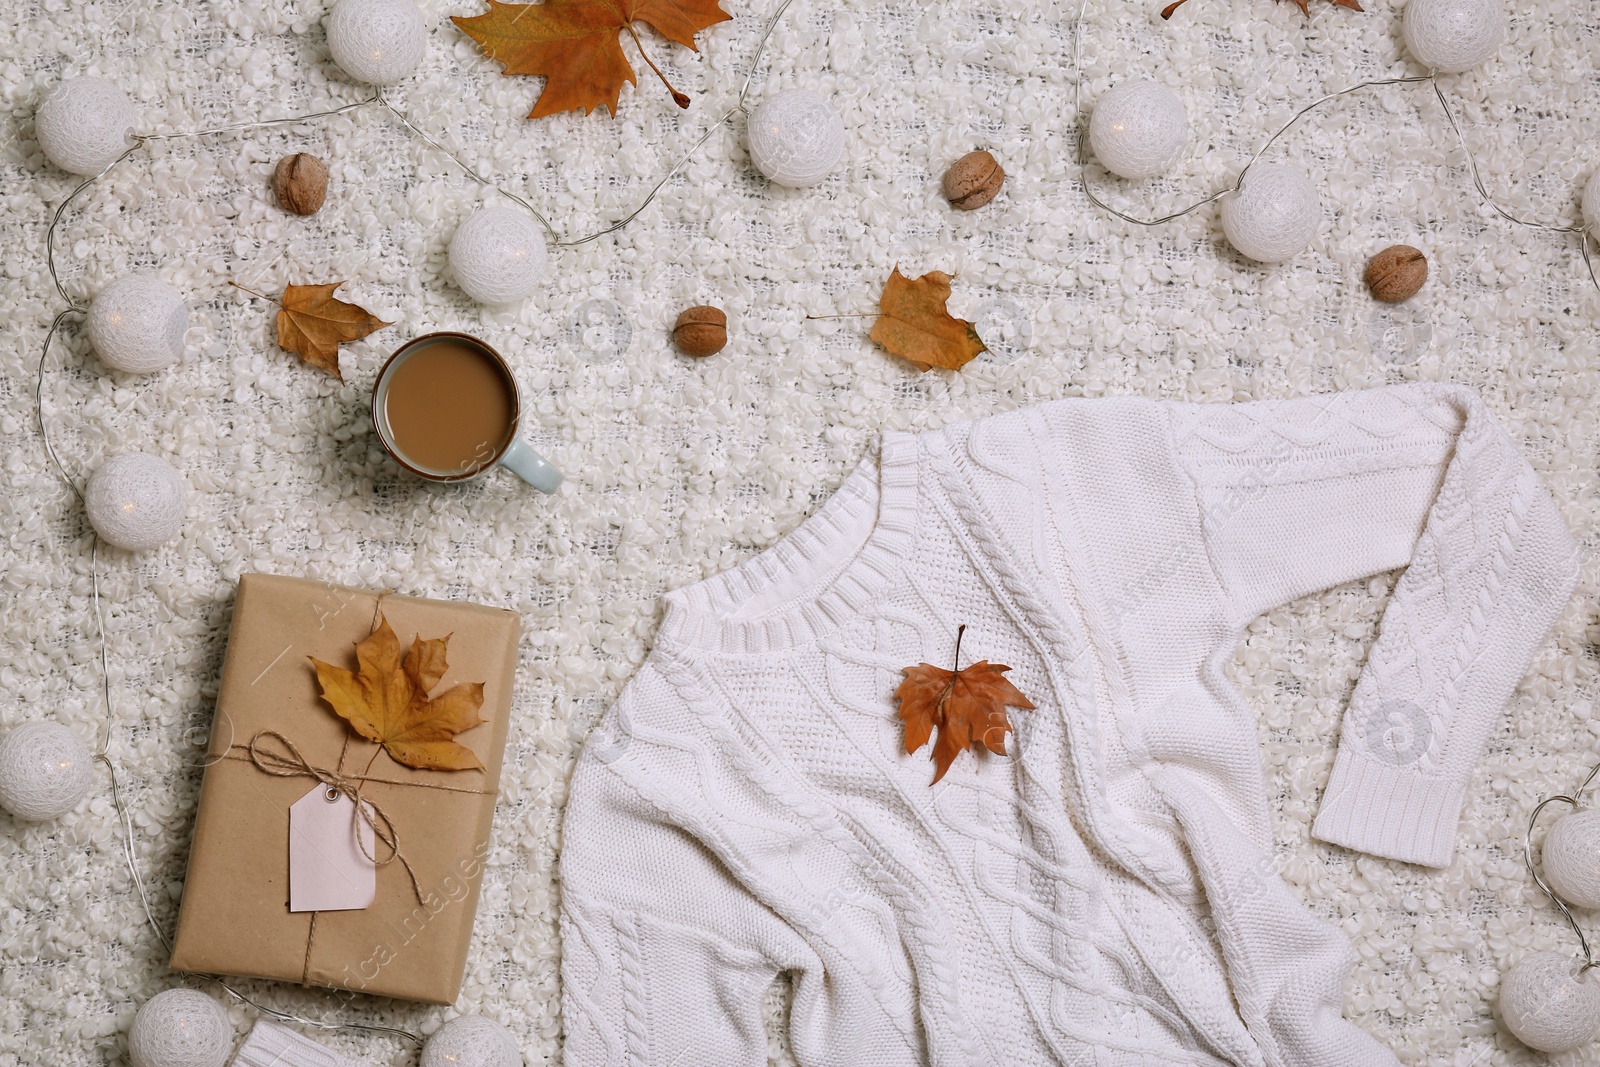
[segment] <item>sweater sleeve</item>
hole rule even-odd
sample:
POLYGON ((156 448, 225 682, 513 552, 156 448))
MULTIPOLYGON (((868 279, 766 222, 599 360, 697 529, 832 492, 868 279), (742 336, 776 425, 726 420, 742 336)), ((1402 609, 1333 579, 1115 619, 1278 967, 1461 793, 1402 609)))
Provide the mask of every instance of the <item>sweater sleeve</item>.
POLYGON ((1208 552, 1237 624, 1303 594, 1404 566, 1346 713, 1336 760, 1312 831, 1317 838, 1365 852, 1429 866, 1449 865, 1467 780, 1497 719, 1577 582, 1577 547, 1535 473, 1477 396, 1463 386, 1422 384, 1327 396, 1224 406, 1182 405, 1174 416, 1175 447, 1196 488, 1208 552))
POLYGON ((767 1040, 761 1017, 764 995, 780 970, 789 967, 795 948, 789 929, 740 884, 675 811, 668 791, 654 790, 640 780, 637 753, 630 753, 629 712, 638 710, 636 691, 625 694, 586 746, 573 777, 565 816, 560 860, 564 1058, 565 1067, 623 1067, 629 1065, 759 1067, 767 1062, 767 1040))

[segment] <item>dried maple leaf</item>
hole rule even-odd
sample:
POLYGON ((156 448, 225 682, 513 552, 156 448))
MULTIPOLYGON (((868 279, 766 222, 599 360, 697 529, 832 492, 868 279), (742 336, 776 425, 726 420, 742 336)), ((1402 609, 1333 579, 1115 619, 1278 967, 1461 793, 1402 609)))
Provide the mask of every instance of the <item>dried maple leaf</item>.
POLYGON ((959 627, 955 654, 956 670, 947 670, 925 663, 903 669, 904 680, 893 695, 899 702, 899 715, 905 726, 905 752, 911 755, 927 742, 935 727, 939 729, 931 753, 937 769, 932 783, 940 781, 959 754, 976 742, 997 755, 1006 755, 1005 734, 1012 730, 1005 708, 1009 706, 1030 710, 1035 707, 1004 675, 1011 667, 982 661, 960 668, 959 655, 964 626, 959 627))
MULTIPOLYGON (((277 318, 278 342, 283 349, 300 355, 305 363, 326 371, 342 381, 338 363, 338 345, 343 342, 357 340, 391 323, 379 319, 360 306, 334 298, 332 294, 343 281, 320 285, 286 285, 282 301, 274 301, 280 308, 277 318)), ((273 299, 230 281, 235 287, 263 299, 273 299)))
MULTIPOLYGON (((1173 13, 1188 0, 1175 0, 1163 9, 1160 14, 1163 19, 1170 19, 1173 13)), ((1356 11, 1364 11, 1357 0, 1332 0, 1337 6, 1343 6, 1356 11)), ((1309 16, 1310 12, 1309 5, 1309 0, 1293 0, 1301 9, 1303 14, 1309 16)))
POLYGON ((485 722, 477 714, 483 703, 483 683, 461 683, 430 699, 428 692, 438 685, 447 669, 446 648, 449 637, 426 640, 416 638, 402 660, 398 638, 381 614, 378 626, 367 638, 355 644, 358 669, 355 673, 312 658, 323 699, 363 737, 381 745, 393 759, 412 768, 450 770, 481 769, 483 765, 473 751, 453 740, 455 735, 485 722))
POLYGON ((544 75, 548 80, 529 117, 536 118, 578 108, 587 113, 604 104, 615 117, 623 82, 638 84, 620 45, 620 33, 626 31, 640 51, 640 55, 668 88, 679 107, 688 108, 690 98, 675 89, 645 52, 634 23, 646 23, 669 40, 697 51, 694 33, 732 17, 714 0, 549 0, 536 4, 510 4, 487 0, 489 12, 469 17, 453 16, 451 20, 479 45, 488 57, 502 62, 505 74, 544 75))
POLYGON ((890 353, 905 359, 924 372, 934 366, 954 370, 959 369, 986 348, 971 322, 950 316, 945 305, 951 294, 950 276, 940 271, 930 272, 915 280, 905 278, 895 267, 880 298, 880 313, 869 336, 890 353))

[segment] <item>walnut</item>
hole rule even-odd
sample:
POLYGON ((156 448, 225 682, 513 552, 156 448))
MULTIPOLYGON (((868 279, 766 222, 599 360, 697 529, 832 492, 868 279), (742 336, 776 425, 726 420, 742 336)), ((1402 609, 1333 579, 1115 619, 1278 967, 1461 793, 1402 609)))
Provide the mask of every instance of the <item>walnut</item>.
POLYGON ((943 193, 952 206, 962 210, 973 210, 990 202, 999 191, 1006 175, 995 158, 988 151, 978 150, 964 155, 948 169, 943 179, 943 193))
POLYGON ((712 306, 701 305, 689 308, 680 314, 673 329, 673 340, 679 350, 688 356, 705 357, 719 352, 727 343, 726 316, 722 310, 712 306))
POLYGON ((273 188, 279 203, 286 210, 298 215, 309 215, 318 211, 324 202, 329 174, 323 161, 307 153, 298 153, 279 160, 273 176, 273 188))
POLYGON ((1427 259, 1421 251, 1408 245, 1394 245, 1379 252, 1368 263, 1364 277, 1373 296, 1382 302, 1395 303, 1405 301, 1418 292, 1426 280, 1428 273, 1427 259))

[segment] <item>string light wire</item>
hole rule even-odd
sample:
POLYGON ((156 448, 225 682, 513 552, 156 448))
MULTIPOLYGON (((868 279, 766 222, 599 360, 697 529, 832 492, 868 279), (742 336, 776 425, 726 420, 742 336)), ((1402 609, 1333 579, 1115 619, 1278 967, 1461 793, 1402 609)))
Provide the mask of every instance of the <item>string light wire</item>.
MULTIPOLYGON (((794 0, 783 0, 766 23, 734 104, 711 123, 630 213, 583 237, 563 238, 541 210, 524 197, 492 181, 417 125, 380 90, 370 97, 330 109, 293 116, 229 124, 212 129, 132 135, 133 144, 98 173, 79 182, 55 209, 46 232, 47 265, 52 283, 67 307, 54 317, 45 338, 35 390, 36 414, 40 435, 56 476, 82 504, 83 490, 60 459, 45 420, 44 390, 51 346, 67 318, 88 310, 66 292, 55 259, 55 235, 66 210, 82 192, 150 142, 224 135, 301 123, 351 113, 378 103, 414 135, 455 163, 469 178, 517 203, 541 224, 556 247, 578 247, 624 229, 648 208, 664 186, 684 169, 707 140, 736 114, 749 114, 748 96, 773 31, 794 0)), ((1373 87, 1430 82, 1466 157, 1473 182, 1483 202, 1508 221, 1531 228, 1581 235, 1583 257, 1591 280, 1600 291, 1585 227, 1545 224, 1522 219, 1501 208, 1491 195, 1435 73, 1369 80, 1326 95, 1305 105, 1261 145, 1239 173, 1234 183, 1185 208, 1154 219, 1139 218, 1111 206, 1094 189, 1088 179, 1089 152, 1082 100, 1082 40, 1088 0, 1081 0, 1074 32, 1074 107, 1079 130, 1079 181, 1087 199, 1102 210, 1132 224, 1150 227, 1173 221, 1242 189, 1245 176, 1253 165, 1304 117, 1326 102, 1373 87)), ((146 920, 161 945, 170 952, 171 944, 156 919, 137 859, 133 823, 110 752, 114 715, 107 639, 100 587, 100 537, 94 534, 90 550, 91 596, 97 631, 104 714, 94 759, 105 766, 110 778, 112 803, 121 829, 121 851, 146 920)), ((352 1030, 389 1035, 421 1044, 424 1038, 404 1029, 374 1024, 309 1018, 259 1003, 218 976, 197 975, 271 1018, 329 1030, 352 1030)), ((1557 802, 1578 803, 1573 797, 1559 796, 1543 800, 1531 814, 1526 836, 1525 861, 1537 884, 1559 908, 1583 945, 1586 970, 1597 965, 1585 937, 1568 908, 1535 870, 1531 856, 1531 837, 1537 817, 1546 805, 1557 802)), ((1581 794, 1600 772, 1599 764, 1576 793, 1581 794)))
POLYGON ((1579 975, 1600 965, 1593 954, 1587 938, 1575 918, 1567 902, 1560 897, 1539 873, 1533 860, 1532 836, 1541 813, 1546 806, 1555 803, 1566 803, 1575 809, 1579 808, 1579 799, 1600 774, 1600 764, 1595 764, 1578 788, 1570 795, 1558 795, 1542 799, 1531 812, 1525 829, 1524 850, 1525 866, 1537 885, 1559 910, 1578 939, 1585 961, 1579 975))
MULTIPOLYGON (((112 162, 74 187, 54 210, 46 232, 47 266, 53 286, 67 307, 56 315, 47 330, 39 362, 35 391, 35 413, 40 436, 55 475, 83 507, 85 491, 58 455, 45 415, 45 388, 52 345, 69 317, 83 315, 89 308, 67 293, 55 259, 55 237, 66 210, 84 191, 150 142, 208 137, 303 123, 381 105, 413 134, 451 160, 474 181, 513 200, 540 222, 557 247, 577 247, 621 230, 640 216, 670 179, 680 173, 706 141, 737 113, 748 113, 747 100, 752 81, 774 29, 794 0, 783 0, 767 21, 734 104, 710 125, 629 214, 592 233, 576 239, 563 239, 543 213, 525 198, 493 182, 415 124, 379 90, 373 96, 330 109, 286 117, 229 124, 211 129, 131 135, 133 143, 112 162)), ((138 862, 134 825, 110 751, 115 713, 110 673, 107 635, 100 585, 100 536, 91 530, 90 575, 104 713, 93 758, 108 770, 112 802, 120 830, 120 850, 148 927, 169 955, 172 945, 155 916, 138 862)), ((196 973, 194 978, 212 983, 265 1016, 324 1030, 352 1030, 396 1037, 421 1045, 425 1038, 409 1030, 376 1024, 311 1018, 261 1003, 219 976, 196 973)))
POLYGON ((1270 148, 1303 118, 1330 101, 1374 87, 1429 83, 1465 156, 1474 186, 1482 202, 1507 221, 1532 229, 1579 235, 1581 252, 1590 280, 1600 292, 1600 280, 1591 256, 1589 230, 1583 225, 1549 224, 1524 219, 1502 208, 1490 193, 1468 142, 1434 70, 1425 75, 1399 76, 1367 80, 1327 94, 1303 106, 1264 141, 1239 172, 1234 182, 1201 200, 1168 214, 1152 219, 1137 217, 1112 206, 1096 192, 1089 179, 1090 148, 1082 98, 1083 75, 1082 43, 1088 0, 1080 0, 1077 20, 1074 26, 1074 106, 1078 132, 1079 182, 1086 198, 1100 209, 1128 223, 1148 227, 1159 226, 1191 214, 1212 203, 1242 190, 1246 175, 1270 148))

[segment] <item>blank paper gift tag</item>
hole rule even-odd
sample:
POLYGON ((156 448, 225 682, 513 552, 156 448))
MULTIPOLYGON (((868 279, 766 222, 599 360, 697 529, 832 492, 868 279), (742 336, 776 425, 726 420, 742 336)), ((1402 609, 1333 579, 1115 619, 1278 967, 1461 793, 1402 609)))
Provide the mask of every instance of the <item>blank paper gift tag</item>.
POLYGON ((290 807, 289 875, 291 912, 359 910, 372 906, 376 893, 376 866, 373 858, 373 827, 370 820, 357 817, 355 802, 347 795, 319 784, 290 807))

